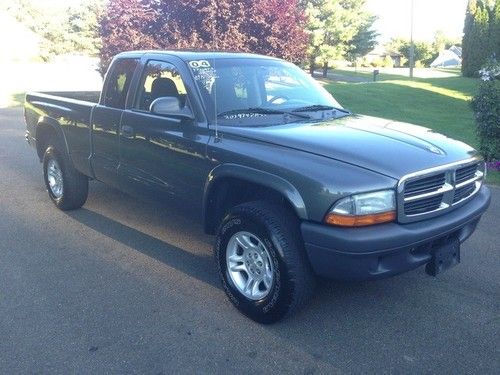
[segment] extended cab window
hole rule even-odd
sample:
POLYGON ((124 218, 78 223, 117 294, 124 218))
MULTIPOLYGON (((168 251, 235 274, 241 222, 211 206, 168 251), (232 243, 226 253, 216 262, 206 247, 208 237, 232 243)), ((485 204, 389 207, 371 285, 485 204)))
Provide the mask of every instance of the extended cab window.
POLYGON ((181 107, 184 107, 186 103, 186 89, 179 73, 175 66, 166 62, 156 61, 149 61, 146 66, 140 85, 140 90, 137 102, 135 106, 138 109, 148 111, 152 102, 156 99, 162 97, 178 97, 181 107))
POLYGON ((134 71, 138 63, 138 59, 123 59, 118 61, 114 64, 110 73, 110 76, 107 80, 107 84, 105 92, 104 106, 120 109, 124 109, 128 90, 133 76, 134 71))

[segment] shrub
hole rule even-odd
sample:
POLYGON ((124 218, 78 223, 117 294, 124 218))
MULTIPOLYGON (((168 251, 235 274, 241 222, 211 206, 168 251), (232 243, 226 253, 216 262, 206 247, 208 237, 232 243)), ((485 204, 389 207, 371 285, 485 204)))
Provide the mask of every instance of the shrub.
POLYGON ((495 60, 491 60, 487 65, 480 70, 481 78, 481 82, 478 93, 472 100, 471 105, 475 114, 476 130, 479 140, 479 148, 484 157, 488 161, 496 161, 500 159, 500 80, 500 64, 495 60))

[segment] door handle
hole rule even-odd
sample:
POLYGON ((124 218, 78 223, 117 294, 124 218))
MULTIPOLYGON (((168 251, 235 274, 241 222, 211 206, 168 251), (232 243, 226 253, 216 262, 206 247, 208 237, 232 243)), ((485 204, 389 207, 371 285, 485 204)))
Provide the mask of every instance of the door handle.
POLYGON ((134 138, 135 134, 133 127, 125 125, 126 126, 122 126, 121 131, 122 136, 123 136, 127 138, 134 138))

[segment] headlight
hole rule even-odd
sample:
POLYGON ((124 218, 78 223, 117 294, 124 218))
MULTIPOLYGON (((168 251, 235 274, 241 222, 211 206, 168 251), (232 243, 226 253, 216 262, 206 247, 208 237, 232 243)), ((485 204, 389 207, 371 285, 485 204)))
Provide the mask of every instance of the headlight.
POLYGON ((347 226, 353 227, 370 225, 394 221, 396 218, 396 211, 395 194, 393 190, 385 190, 381 191, 353 195, 342 199, 335 203, 331 209, 325 217, 325 222, 332 225, 347 226))

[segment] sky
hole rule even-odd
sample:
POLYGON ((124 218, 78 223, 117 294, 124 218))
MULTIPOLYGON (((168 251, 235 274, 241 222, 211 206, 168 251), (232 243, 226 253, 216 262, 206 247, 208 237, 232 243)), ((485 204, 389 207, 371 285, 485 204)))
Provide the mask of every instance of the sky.
MULTIPOLYGON (((414 6, 414 39, 431 41, 436 31, 441 30, 449 37, 453 38, 462 36, 467 0, 413 0, 414 6)), ((411 3, 412 0, 367 0, 367 7, 371 12, 379 17, 375 25, 375 29, 381 34, 380 39, 381 43, 387 41, 393 37, 410 37, 411 3)))

